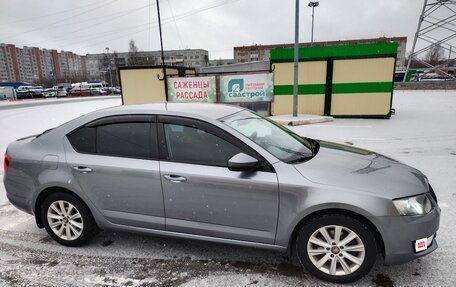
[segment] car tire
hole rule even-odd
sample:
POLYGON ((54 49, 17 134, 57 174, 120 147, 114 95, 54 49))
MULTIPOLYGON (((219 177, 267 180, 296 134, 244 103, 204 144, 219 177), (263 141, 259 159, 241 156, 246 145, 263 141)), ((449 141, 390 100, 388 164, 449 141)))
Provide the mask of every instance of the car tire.
POLYGON ((58 192, 49 195, 44 201, 42 205, 41 212, 42 221, 47 232, 54 240, 63 245, 73 247, 80 246, 88 242, 93 236, 97 229, 95 222, 91 213, 87 206, 78 198, 70 194, 58 192))
POLYGON ((296 249, 298 257, 301 263, 307 271, 316 277, 330 282, 339 283, 347 283, 356 281, 365 276, 371 269, 376 260, 377 250, 377 246, 374 234, 364 222, 354 217, 344 214, 326 214, 314 217, 304 223, 298 234, 296 241, 296 249))

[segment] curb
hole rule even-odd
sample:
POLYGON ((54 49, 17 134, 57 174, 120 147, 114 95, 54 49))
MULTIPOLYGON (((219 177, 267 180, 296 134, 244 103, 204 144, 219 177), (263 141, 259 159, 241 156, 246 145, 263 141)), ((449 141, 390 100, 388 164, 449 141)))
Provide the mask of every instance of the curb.
POLYGON ((17 102, 22 101, 20 102, 22 103, 12 104, 4 104, 0 105, 0 110, 5 110, 18 108, 29 107, 48 105, 61 104, 78 102, 91 101, 105 100, 121 98, 120 94, 119 96, 108 96, 86 97, 82 97, 67 99, 69 98, 61 99, 57 100, 59 99, 50 100, 46 99, 27 102, 22 102, 24 100, 15 101, 13 102, 17 102))
POLYGON ((288 116, 273 116, 268 118, 280 124, 288 126, 295 126, 311 124, 329 122, 333 121, 333 117, 329 116, 304 115, 300 115, 295 118, 291 118, 293 117, 286 115, 288 116))

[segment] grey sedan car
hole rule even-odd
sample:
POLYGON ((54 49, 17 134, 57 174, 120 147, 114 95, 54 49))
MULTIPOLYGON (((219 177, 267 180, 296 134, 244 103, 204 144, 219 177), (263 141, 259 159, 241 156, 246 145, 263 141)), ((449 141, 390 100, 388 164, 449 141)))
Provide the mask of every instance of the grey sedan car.
POLYGON ((324 280, 335 282, 350 282, 360 278, 369 272, 378 255, 383 255, 385 265, 407 262, 434 251, 437 247, 436 237, 440 214, 436 196, 425 175, 416 169, 374 152, 334 143, 302 137, 283 127, 248 110, 234 106, 210 104, 163 104, 114 107, 90 113, 36 136, 24 138, 10 144, 5 155, 5 172, 4 181, 9 201, 18 208, 35 216, 38 227, 45 228, 51 237, 63 245, 76 246, 84 244, 100 229, 110 229, 266 248, 296 254, 307 271, 324 280))

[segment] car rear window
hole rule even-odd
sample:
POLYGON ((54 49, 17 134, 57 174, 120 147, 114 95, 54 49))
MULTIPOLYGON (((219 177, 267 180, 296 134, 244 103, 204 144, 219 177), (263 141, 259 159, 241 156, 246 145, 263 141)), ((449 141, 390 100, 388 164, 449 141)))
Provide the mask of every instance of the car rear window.
POLYGON ((156 131, 156 127, 154 123, 146 122, 121 122, 117 123, 108 124, 97 126, 85 126, 68 135, 68 139, 73 147, 77 152, 84 153, 135 158, 157 158, 156 131))

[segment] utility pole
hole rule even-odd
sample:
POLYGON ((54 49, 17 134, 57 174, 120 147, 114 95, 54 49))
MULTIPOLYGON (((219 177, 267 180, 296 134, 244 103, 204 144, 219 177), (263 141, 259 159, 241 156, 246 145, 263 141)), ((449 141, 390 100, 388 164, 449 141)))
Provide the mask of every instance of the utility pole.
POLYGON ((456 1, 452 0, 423 0, 423 7, 418 22, 418 24, 412 46, 412 50, 409 56, 403 81, 405 83, 412 60, 419 62, 428 67, 430 71, 438 71, 446 77, 446 79, 456 79, 454 75, 449 74, 446 70, 442 69, 439 65, 433 65, 424 61, 417 57, 418 55, 423 54, 438 46, 450 52, 450 57, 452 48, 451 40, 456 38, 456 9, 456 1), (420 45, 417 45, 417 41, 420 45), (422 46, 418 48, 417 46, 422 46))
POLYGON ((160 40, 161 50, 162 66, 164 78, 164 83, 166 100, 168 101, 168 94, 167 79, 165 63, 163 45, 162 32, 161 25, 161 21, 159 4, 159 0, 156 0, 157 10, 158 16, 159 30, 160 40))
POLYGON ((297 117, 298 115, 298 74, 299 52, 299 0, 295 0, 295 33, 294 54, 294 68, 293 101, 293 117, 297 117))
POLYGON ((313 46, 314 30, 314 8, 318 6, 319 4, 319 2, 317 1, 313 1, 309 2, 308 6, 312 8, 312 19, 311 36, 311 46, 313 46))

